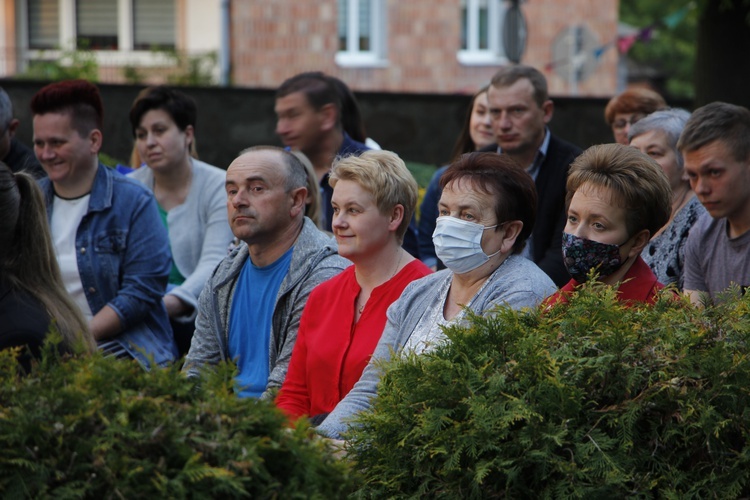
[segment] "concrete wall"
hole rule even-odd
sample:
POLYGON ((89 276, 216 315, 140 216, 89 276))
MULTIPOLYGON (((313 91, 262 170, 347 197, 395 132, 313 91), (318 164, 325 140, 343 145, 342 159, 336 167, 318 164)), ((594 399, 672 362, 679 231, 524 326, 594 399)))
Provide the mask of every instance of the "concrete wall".
MULTIPOLYGON (((464 95, 357 93, 369 135, 385 149, 393 150, 406 160, 438 165, 448 161, 453 145, 458 135, 470 97, 464 95)), ((225 169, 239 151, 250 146, 264 144, 282 145, 275 134, 274 94, 272 90, 200 88, 183 88, 198 104, 197 145, 201 159, 225 169)), ((607 100, 596 98, 579 99, 567 98, 555 98, 555 114, 550 125, 553 133, 584 148, 594 144, 612 141, 611 133, 604 122, 603 111, 607 100)), ((101 85, 100 86, 105 106, 105 123, 103 152, 124 162, 128 161, 133 144, 128 115, 130 106, 141 86, 101 85)), ((2 79, 0 83, 13 100, 16 115, 21 121, 18 137, 27 144, 32 144, 32 123, 28 104, 32 96, 44 83, 2 79)))

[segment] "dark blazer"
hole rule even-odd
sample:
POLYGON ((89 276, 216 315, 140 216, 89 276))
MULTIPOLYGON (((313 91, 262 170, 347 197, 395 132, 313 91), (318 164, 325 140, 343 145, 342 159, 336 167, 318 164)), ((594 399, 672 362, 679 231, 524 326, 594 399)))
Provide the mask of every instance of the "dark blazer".
MULTIPOLYGON (((551 134, 546 157, 540 167, 535 183, 538 196, 536 223, 532 233, 534 243, 533 250, 533 260, 555 283, 559 287, 565 285, 571 278, 564 265, 562 254, 562 233, 566 223, 565 203, 567 174, 570 165, 576 157, 582 153, 582 149, 551 134)), ((497 145, 492 145, 479 150, 485 152, 497 151, 497 145)))

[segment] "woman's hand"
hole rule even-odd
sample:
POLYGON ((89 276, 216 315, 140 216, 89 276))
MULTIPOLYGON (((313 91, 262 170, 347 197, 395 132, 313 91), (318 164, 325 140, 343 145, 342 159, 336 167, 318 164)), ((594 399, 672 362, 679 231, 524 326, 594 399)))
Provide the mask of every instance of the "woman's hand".
POLYGON ((187 315, 192 307, 174 295, 169 294, 164 296, 163 301, 167 312, 169 317, 172 318, 187 315))

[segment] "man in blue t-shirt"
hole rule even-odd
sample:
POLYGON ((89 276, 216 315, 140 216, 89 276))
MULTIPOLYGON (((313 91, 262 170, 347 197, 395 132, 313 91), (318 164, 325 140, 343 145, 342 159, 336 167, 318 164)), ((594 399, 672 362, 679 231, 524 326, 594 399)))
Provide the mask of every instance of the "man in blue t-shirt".
POLYGON ((335 241, 317 228, 303 213, 307 196, 305 168, 294 155, 279 148, 262 146, 245 150, 227 169, 226 189, 229 222, 234 234, 241 242, 218 266, 201 293, 195 332, 184 368, 191 376, 197 374, 203 365, 230 359, 237 363, 239 371, 236 381, 236 391, 240 396, 269 397, 269 389, 278 388, 283 383, 296 339, 301 314, 309 294, 315 286, 337 274, 350 263, 338 255, 335 241))

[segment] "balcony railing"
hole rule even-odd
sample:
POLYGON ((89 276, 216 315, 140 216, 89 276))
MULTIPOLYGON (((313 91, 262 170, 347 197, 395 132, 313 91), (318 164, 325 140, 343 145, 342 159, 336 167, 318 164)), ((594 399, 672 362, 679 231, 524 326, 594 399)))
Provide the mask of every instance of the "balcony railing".
POLYGON ((69 78, 82 78, 105 83, 157 84, 161 83, 195 85, 214 85, 218 80, 218 64, 216 52, 190 52, 155 50, 148 51, 84 50, 24 50, 13 47, 0 48, 0 77, 11 77, 48 80, 57 80, 69 78))

